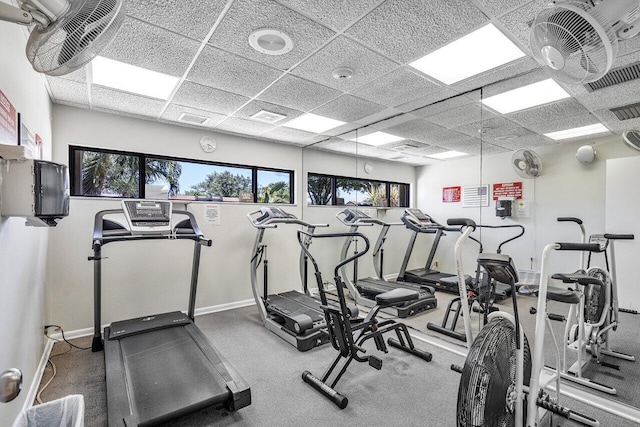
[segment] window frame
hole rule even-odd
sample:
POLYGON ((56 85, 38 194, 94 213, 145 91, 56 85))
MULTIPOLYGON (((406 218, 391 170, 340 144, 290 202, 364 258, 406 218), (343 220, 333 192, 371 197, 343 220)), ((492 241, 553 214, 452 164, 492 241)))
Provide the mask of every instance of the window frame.
POLYGON ((410 207, 410 193, 411 183, 406 183, 393 181, 389 181, 381 179, 370 179, 358 177, 352 177, 311 172, 307 173, 305 189, 307 190, 304 199, 307 206, 347 206, 334 204, 337 200, 337 181, 341 179, 361 181, 369 183, 372 182, 384 184, 388 203, 390 202, 389 198, 391 187, 391 185, 405 185, 407 189, 404 200, 398 200, 399 206, 396 207, 386 206, 388 208, 405 208, 410 207), (308 197, 308 183, 311 176, 330 179, 331 187, 331 198, 332 204, 323 205, 313 204, 307 201, 308 197), (403 201, 407 205, 403 206, 403 201))
POLYGON ((216 162, 199 159, 184 158, 159 154, 155 154, 91 147, 87 147, 76 145, 69 145, 69 159, 70 179, 71 197, 84 197, 104 199, 124 199, 127 197, 117 196, 113 197, 88 195, 82 194, 81 175, 81 160, 78 154, 84 151, 96 152, 106 154, 130 156, 138 158, 139 171, 138 172, 140 177, 138 190, 139 198, 144 199, 146 195, 145 190, 144 169, 147 159, 153 159, 192 163, 220 167, 250 169, 252 180, 251 188, 253 196, 253 203, 257 203, 257 196, 258 185, 257 181, 258 171, 263 171, 287 173, 289 177, 289 185, 290 191, 289 204, 294 204, 294 198, 295 192, 294 188, 295 176, 295 172, 292 170, 268 167, 221 162, 216 162))

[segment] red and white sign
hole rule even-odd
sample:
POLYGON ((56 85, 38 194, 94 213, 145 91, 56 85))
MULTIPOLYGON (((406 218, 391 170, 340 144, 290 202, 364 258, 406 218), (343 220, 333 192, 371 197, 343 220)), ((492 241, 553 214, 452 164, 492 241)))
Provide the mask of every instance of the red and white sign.
POLYGON ((509 183, 499 183, 493 184, 493 200, 499 200, 500 197, 511 197, 514 199, 522 199, 522 182, 513 182, 509 183))
POLYGON ((17 131, 17 121, 15 108, 0 89, 0 144, 16 145, 18 144, 17 131))
POLYGON ((461 201, 461 186, 454 186, 452 187, 444 187, 442 194, 442 200, 444 203, 459 202, 461 201))

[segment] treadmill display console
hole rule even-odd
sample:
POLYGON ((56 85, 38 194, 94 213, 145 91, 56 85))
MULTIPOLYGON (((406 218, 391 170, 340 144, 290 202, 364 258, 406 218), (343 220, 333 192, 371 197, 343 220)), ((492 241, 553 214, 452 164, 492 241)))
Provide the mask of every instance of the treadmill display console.
POLYGON ((170 232, 171 228, 171 221, 172 203, 168 201, 134 200, 122 200, 122 204, 123 210, 129 224, 129 228, 132 234, 160 234, 170 232))
POLYGON ((431 223, 433 222, 429 216, 425 214, 419 209, 408 209, 405 211, 422 223, 431 223))
POLYGON ((274 218, 289 218, 292 216, 280 208, 275 207, 271 207, 269 208, 265 208, 271 212, 270 216, 274 218))

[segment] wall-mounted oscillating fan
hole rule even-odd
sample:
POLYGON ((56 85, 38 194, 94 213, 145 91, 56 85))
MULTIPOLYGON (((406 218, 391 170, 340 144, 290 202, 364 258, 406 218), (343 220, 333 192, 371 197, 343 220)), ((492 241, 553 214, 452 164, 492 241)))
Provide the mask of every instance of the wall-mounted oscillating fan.
POLYGON ((542 166, 539 156, 533 151, 525 149, 522 149, 515 152, 512 156, 512 164, 514 169, 519 176, 527 179, 534 178, 540 175, 542 166))
POLYGON ((623 132, 622 136, 625 143, 628 147, 636 151, 640 151, 640 130, 634 129, 632 130, 628 130, 623 132))
POLYGON ((555 2, 537 15, 531 27, 530 44, 534 56, 539 63, 547 67, 554 77, 561 81, 572 84, 582 84, 598 80, 608 72, 617 54, 618 40, 632 38, 640 32, 640 0, 614 0, 592 1, 570 0, 555 2))
POLYGON ((58 76, 69 73, 81 67, 90 61, 113 39, 125 18, 123 0, 22 0, 20 9, 0 2, 0 20, 26 25, 35 25, 27 42, 26 55, 35 70, 49 75, 58 76))

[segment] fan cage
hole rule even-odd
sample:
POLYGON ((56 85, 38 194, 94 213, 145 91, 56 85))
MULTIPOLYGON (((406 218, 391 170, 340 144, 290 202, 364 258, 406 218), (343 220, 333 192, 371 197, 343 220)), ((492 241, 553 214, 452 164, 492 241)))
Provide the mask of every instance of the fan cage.
POLYGON ((540 63, 554 70, 554 77, 561 81, 572 84, 581 84, 596 81, 607 73, 617 52, 617 37, 613 27, 599 11, 582 2, 571 1, 560 3, 542 10, 536 17, 531 27, 530 40, 531 48, 535 58, 540 63), (558 51, 565 62, 556 69, 552 68, 542 52, 549 47, 558 51))
POLYGON ((67 74, 81 67, 93 59, 115 36, 125 19, 123 0, 82 0, 72 3, 70 10, 56 22, 45 28, 35 28, 32 32, 27 44, 26 51, 27 57, 36 71, 49 75, 56 76, 67 74))

